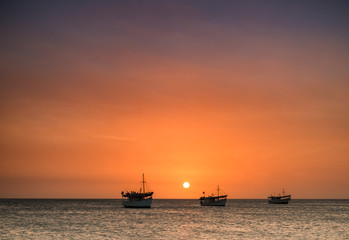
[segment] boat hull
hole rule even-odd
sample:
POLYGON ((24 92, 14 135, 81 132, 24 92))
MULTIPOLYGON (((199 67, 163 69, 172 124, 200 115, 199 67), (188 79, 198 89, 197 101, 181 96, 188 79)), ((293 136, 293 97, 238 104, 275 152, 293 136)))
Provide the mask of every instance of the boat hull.
POLYGON ((228 199, 222 199, 214 201, 206 200, 201 200, 200 202, 201 206, 225 206, 226 204, 226 200, 228 199))
POLYGON ((290 200, 291 199, 276 199, 278 200, 274 199, 273 200, 269 200, 268 203, 271 204, 288 204, 290 200))
POLYGON ((288 204, 288 203, 291 199, 291 197, 270 197, 268 201, 269 204, 288 204))
POLYGON ((127 208, 150 208, 152 203, 152 198, 146 198, 148 199, 135 200, 123 199, 122 201, 122 205, 127 208))

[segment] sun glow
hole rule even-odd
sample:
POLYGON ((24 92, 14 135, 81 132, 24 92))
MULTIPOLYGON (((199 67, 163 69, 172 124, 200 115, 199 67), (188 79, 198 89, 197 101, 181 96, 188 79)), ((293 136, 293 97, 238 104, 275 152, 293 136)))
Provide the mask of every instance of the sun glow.
POLYGON ((187 182, 184 182, 183 185, 184 188, 189 188, 190 186, 191 185, 187 182))

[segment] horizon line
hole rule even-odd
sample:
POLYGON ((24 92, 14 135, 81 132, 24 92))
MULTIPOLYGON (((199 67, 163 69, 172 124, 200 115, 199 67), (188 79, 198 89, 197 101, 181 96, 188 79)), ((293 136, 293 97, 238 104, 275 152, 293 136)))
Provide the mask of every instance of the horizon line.
MULTIPOLYGON (((31 198, 11 197, 0 198, 0 200, 122 200, 122 198, 45 198, 35 197, 31 198)), ((349 200, 349 198, 294 198, 290 200, 349 200)), ((153 198, 153 200, 199 200, 199 198, 153 198)), ((267 200, 267 198, 226 198, 229 200, 267 200)))

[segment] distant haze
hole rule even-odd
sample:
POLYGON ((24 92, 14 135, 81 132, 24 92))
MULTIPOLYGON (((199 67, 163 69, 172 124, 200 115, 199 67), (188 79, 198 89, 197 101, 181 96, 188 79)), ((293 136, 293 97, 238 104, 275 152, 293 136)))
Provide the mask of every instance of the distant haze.
POLYGON ((295 198, 349 198, 349 3, 345 1, 190 1, 1 1, 0 6, 0 70, 0 197, 97 198, 120 198, 122 190, 137 190, 143 173, 155 198, 199 198, 203 191, 215 191, 217 184, 231 198, 265 198, 271 193, 278 194, 283 188, 295 198), (187 180, 191 187, 185 190, 182 185, 187 180))

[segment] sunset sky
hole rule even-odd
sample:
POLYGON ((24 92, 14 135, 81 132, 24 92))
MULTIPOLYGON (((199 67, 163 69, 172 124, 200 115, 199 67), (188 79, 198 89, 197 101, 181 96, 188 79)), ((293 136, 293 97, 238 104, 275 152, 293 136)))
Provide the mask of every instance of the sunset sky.
POLYGON ((343 1, 161 1, 0 1, 0 198, 121 198, 121 190, 137 190, 143 172, 155 198, 199 198, 203 191, 213 191, 218 184, 230 198, 266 198, 269 194, 282 192, 282 187, 295 198, 349 198, 349 1, 343 1), (191 186, 185 190, 182 185, 186 180, 191 186))

